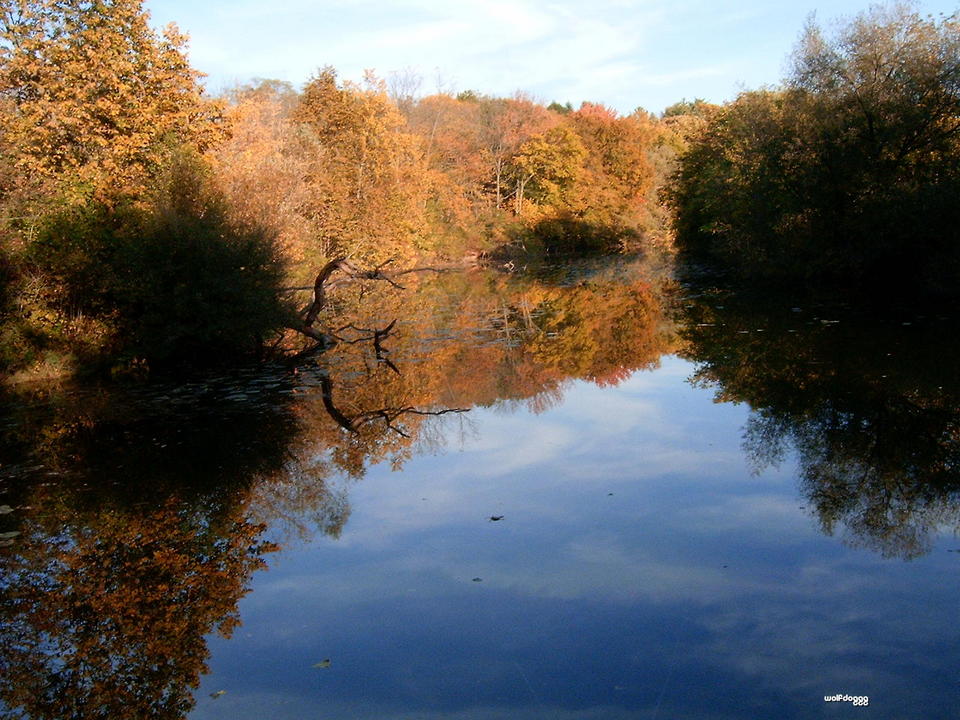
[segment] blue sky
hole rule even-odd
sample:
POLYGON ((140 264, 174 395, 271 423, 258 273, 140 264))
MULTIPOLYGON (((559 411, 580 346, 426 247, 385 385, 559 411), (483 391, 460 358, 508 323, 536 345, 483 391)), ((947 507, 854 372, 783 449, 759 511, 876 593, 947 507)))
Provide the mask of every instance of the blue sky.
MULTIPOLYGON (((867 0, 768 2, 761 0, 476 0, 286 0, 272 3, 261 0, 146 0, 155 25, 175 22, 191 36, 190 56, 194 67, 208 74, 208 85, 213 91, 257 76, 288 80, 298 86, 320 67, 332 64, 344 79, 359 79, 367 67, 384 76, 407 67, 423 77, 421 92, 473 90, 491 95, 509 95, 520 89, 540 101, 603 102, 626 114, 639 106, 655 112, 682 98, 702 97, 716 103, 732 98, 741 89, 776 83, 783 74, 784 62, 810 12, 826 25, 838 18, 853 15, 869 6, 867 0)), ((958 5, 943 0, 916 3, 921 13, 952 13, 958 5)))

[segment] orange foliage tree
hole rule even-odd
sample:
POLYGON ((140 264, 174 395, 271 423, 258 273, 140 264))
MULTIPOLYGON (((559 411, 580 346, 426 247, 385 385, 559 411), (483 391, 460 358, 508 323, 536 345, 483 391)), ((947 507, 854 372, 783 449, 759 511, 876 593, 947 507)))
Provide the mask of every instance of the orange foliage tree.
POLYGON ((22 172, 69 180, 102 193, 137 193, 162 160, 169 145, 185 143, 203 149, 221 139, 220 105, 203 98, 199 73, 190 67, 184 52, 186 37, 172 24, 159 35, 150 28, 141 0, 109 0, 93 3, 77 1, 31 0, 2 4, 0 12, 0 92, 13 106, 1 131, 15 149, 22 172))
POLYGON ((369 73, 364 87, 339 82, 333 69, 327 67, 307 83, 294 114, 294 120, 308 130, 316 141, 316 154, 309 160, 314 164, 310 182, 314 183, 320 196, 320 211, 316 220, 320 243, 328 254, 346 254, 362 261, 381 260, 392 255, 413 256, 423 239, 422 156, 417 138, 403 131, 403 118, 388 98, 385 85, 369 73))
POLYGON ((192 692, 206 668, 206 634, 215 630, 227 637, 238 623, 236 604, 252 571, 262 565, 261 554, 271 547, 257 538, 264 528, 250 523, 237 514, 228 514, 214 523, 172 498, 156 510, 117 514, 106 510, 77 524, 59 528, 27 527, 18 552, 5 554, 0 593, 4 629, 0 634, 0 697, 8 709, 25 711, 30 718, 182 718, 193 705, 192 692))

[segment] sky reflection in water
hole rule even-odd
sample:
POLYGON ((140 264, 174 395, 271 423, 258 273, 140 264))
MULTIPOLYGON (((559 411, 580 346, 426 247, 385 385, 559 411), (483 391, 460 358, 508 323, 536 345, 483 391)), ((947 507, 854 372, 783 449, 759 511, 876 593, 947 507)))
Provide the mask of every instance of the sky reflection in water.
POLYGON ((539 415, 481 410, 471 413, 472 437, 462 442, 457 427, 448 426, 449 451, 412 459, 399 474, 380 464, 349 489, 353 512, 339 540, 324 537, 283 552, 254 580, 252 593, 239 604, 244 625, 232 641, 212 640, 212 673, 203 682, 195 718, 259 717, 484 718, 650 718, 831 717, 853 711, 848 703, 823 703, 824 694, 869 695, 871 717, 947 717, 960 703, 953 663, 958 645, 956 556, 946 553, 949 541, 913 562, 890 561, 823 536, 798 492, 792 463, 753 476, 740 448, 747 407, 713 402, 713 392, 689 386, 693 365, 671 356, 654 372, 639 372, 614 389, 578 382, 566 390, 562 404, 539 415), (329 657, 330 668, 311 667, 329 657))

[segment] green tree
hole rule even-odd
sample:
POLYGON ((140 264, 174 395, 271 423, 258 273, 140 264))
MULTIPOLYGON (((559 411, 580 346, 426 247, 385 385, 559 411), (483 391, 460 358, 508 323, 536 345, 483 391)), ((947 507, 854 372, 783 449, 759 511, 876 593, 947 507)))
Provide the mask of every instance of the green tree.
POLYGON ((663 118, 677 117, 687 115, 701 116, 707 114, 714 106, 701 98, 696 98, 690 101, 685 98, 665 108, 662 114, 663 118))
POLYGON ((938 19, 920 17, 908 4, 871 8, 829 36, 810 21, 793 55, 793 67, 782 89, 747 92, 722 110, 710 115, 705 128, 693 139, 671 192, 681 247, 709 255, 742 274, 771 277, 804 276, 848 282, 912 277, 948 288, 960 274, 960 245, 955 241, 960 212, 954 199, 960 186, 960 23, 955 16, 938 19))

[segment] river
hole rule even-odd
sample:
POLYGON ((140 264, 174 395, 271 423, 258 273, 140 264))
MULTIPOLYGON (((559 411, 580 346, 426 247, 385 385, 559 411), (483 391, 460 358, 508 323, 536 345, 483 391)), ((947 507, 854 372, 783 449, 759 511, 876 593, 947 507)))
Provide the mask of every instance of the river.
POLYGON ((194 378, 104 386, 46 385, 11 389, 0 400, 0 709, 10 718, 285 718, 470 719, 953 717, 960 704, 957 649, 960 645, 960 378, 956 372, 958 321, 952 309, 863 311, 835 301, 755 296, 675 282, 663 268, 642 258, 576 262, 528 273, 484 270, 426 275, 400 287, 351 287, 338 296, 327 322, 344 340, 329 352, 194 378))

